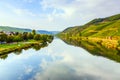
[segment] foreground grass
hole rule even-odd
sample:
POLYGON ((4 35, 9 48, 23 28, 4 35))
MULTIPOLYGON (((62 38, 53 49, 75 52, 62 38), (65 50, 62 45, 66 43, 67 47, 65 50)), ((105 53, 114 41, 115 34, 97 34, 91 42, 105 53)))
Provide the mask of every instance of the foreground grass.
POLYGON ((30 40, 28 41, 20 42, 16 43, 2 44, 0 46, 0 54, 8 53, 18 50, 31 47, 32 46, 36 44, 38 44, 42 43, 42 41, 30 40))

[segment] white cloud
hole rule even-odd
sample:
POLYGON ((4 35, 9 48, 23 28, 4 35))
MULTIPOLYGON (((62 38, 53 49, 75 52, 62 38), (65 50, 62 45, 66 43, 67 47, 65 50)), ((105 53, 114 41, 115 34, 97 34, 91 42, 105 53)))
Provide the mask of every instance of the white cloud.
POLYGON ((54 9, 52 13, 49 13, 49 15, 48 19, 52 22, 54 22, 61 25, 61 26, 64 25, 67 27, 70 26, 75 25, 79 25, 87 23, 89 20, 100 17, 104 17, 112 15, 116 13, 120 12, 118 8, 118 4, 116 7, 116 3, 120 3, 120 1, 118 2, 111 0, 74 0, 69 2, 71 3, 68 3, 68 0, 60 1, 62 0, 54 0, 56 1, 51 0, 47 1, 49 0, 43 0, 41 3, 42 6, 44 10, 46 10, 50 8, 53 8, 54 9), (63 11, 63 13, 60 13, 56 11, 59 10, 63 11), (113 10, 116 12, 111 12, 111 10, 113 10), (55 11, 57 12, 54 12, 55 11))
POLYGON ((27 16, 37 16, 35 14, 26 9, 20 9, 14 8, 13 11, 16 15, 27 16))
MULTIPOLYGON (((4 11, 6 12, 12 10, 13 14, 12 13, 10 14, 4 15, 7 17, 13 16, 14 18, 13 22, 11 21, 10 20, 10 24, 8 20, 9 19, 3 18, 3 16, 0 17, 3 21, 0 22, 9 25, 21 26, 26 25, 23 27, 27 26, 27 28, 31 28, 31 26, 34 26, 34 28, 39 29, 56 30, 62 30, 68 27, 78 25, 82 25, 95 18, 104 17, 105 17, 116 14, 120 13, 120 6, 119 8, 120 1, 110 0, 62 0, 64 1, 59 0, 26 0, 22 0, 27 3, 23 4, 20 4, 25 6, 23 7, 17 7, 13 5, 12 4, 12 9, 11 7, 6 9, 8 11, 4 11), (29 4, 30 7, 31 8, 30 10, 27 4, 29 4), (5 23, 4 19, 7 20, 5 23), (33 6, 31 5, 33 3, 33 6), (34 11, 37 10, 39 11, 34 11), (34 1, 34 3, 32 2, 34 1), (40 1, 40 5, 39 3, 40 1), (23 22, 20 22, 21 21, 23 22)), ((2 13, 3 11, 4 10, 0 10, 2 13)))
POLYGON ((30 66, 25 66, 25 74, 29 74, 33 71, 33 67, 29 65, 30 66))
MULTIPOLYGON (((15 17, 16 15, 18 16, 19 15, 19 16, 25 16, 26 17, 26 16, 38 16, 34 13, 28 9, 26 8, 22 8, 22 7, 21 8, 20 7, 16 7, 17 6, 11 5, 11 4, 7 4, 5 5, 5 10, 0 10, 1 12, 6 12, 7 13, 8 10, 10 14, 13 14, 15 17)), ((6 15, 9 16, 9 15, 6 15)), ((27 1, 27 0, 26 0, 27 1)), ((28 1, 29 1, 29 0, 28 1)))
MULTIPOLYGON (((111 62, 107 62, 106 60, 108 59, 104 59, 93 56, 91 56, 88 52, 81 48, 80 49, 79 47, 80 51, 76 49, 79 52, 75 53, 73 53, 75 52, 70 50, 68 51, 67 52, 63 50, 62 52, 64 53, 61 53, 57 54, 59 53, 53 54, 52 52, 50 57, 52 56, 56 57, 56 55, 64 57, 62 59, 58 60, 57 59, 54 61, 50 62, 44 59, 42 61, 40 65, 40 68, 42 68, 42 71, 38 71, 33 77, 31 80, 60 80, 90 80, 88 79, 93 80, 110 80, 117 79, 115 80, 119 79, 119 75, 118 77, 119 71, 118 73, 116 68, 112 73, 111 70, 114 66, 112 67, 107 68, 103 66, 110 65, 111 65, 111 62), (112 74, 115 73, 114 75, 112 74), (87 64, 86 62, 87 60, 87 64), (105 63, 106 61, 106 65, 105 63)), ((73 49, 73 47, 70 48, 73 49)))
POLYGON ((22 15, 28 11, 21 9, 14 9, 13 12, 18 15, 22 15))

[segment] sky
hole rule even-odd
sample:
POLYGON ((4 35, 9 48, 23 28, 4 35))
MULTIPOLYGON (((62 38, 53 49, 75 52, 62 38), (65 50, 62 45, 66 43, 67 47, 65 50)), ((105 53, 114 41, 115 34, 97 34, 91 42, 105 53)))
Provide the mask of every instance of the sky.
POLYGON ((102 18, 120 13, 120 0, 1 0, 0 3, 0 25, 3 26, 9 26, 21 28, 26 28, 40 30, 58 31, 64 30, 65 28, 74 26, 83 25, 93 19, 98 18, 102 18))

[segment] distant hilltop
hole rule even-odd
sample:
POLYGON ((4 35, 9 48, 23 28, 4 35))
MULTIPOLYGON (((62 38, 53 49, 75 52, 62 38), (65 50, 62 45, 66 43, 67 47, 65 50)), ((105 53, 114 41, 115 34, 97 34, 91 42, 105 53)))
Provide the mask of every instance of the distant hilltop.
MULTIPOLYGON (((10 32, 31 32, 33 30, 29 29, 19 28, 7 26, 0 26, 0 33, 1 31, 9 33, 10 32)), ((37 30, 35 31, 39 34, 47 34, 54 35, 60 32, 58 31, 51 31, 41 30, 37 30)))

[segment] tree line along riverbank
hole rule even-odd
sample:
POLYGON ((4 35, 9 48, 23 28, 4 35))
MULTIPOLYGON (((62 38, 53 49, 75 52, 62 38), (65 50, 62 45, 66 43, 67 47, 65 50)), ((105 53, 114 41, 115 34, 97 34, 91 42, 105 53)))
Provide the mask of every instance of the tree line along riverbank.
POLYGON ((10 53, 10 52, 21 49, 28 48, 34 45, 39 45, 51 43, 53 39, 53 36, 51 35, 41 34, 37 34, 35 30, 31 31, 33 32, 25 32, 21 33, 17 32, 10 32, 9 34, 5 32, 0 32, 0 54, 10 53))

